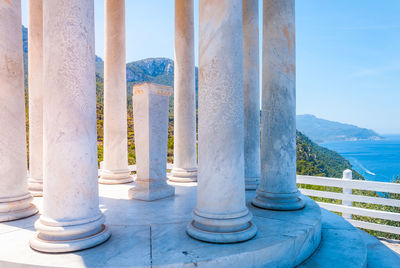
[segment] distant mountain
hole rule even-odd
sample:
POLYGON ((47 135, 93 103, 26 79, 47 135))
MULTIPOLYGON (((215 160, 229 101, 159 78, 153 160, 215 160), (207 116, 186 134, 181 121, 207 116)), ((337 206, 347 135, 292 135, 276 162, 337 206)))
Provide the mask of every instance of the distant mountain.
POLYGON ((23 42, 23 52, 26 53, 28 52, 28 29, 26 27, 22 26, 23 42))
MULTIPOLYGON (((149 81, 165 85, 173 86, 173 80, 174 64, 173 60, 166 58, 149 58, 141 60, 127 63, 126 68, 127 78, 127 82, 145 82, 149 81)), ((96 64, 96 71, 102 78, 104 74, 104 62, 97 59, 96 64)))
MULTIPOLYGON (((127 79, 128 89, 128 94, 130 91, 130 87, 135 84, 143 82, 151 82, 164 85, 171 86, 173 87, 174 79, 174 62, 172 59, 164 58, 158 57, 160 58, 149 58, 141 60, 131 62, 127 63, 126 68, 127 79)), ((102 59, 96 56, 96 73, 102 78, 104 74, 104 63, 102 59)), ((197 82, 198 67, 195 68, 196 82, 197 82)))
POLYGON ((342 141, 374 140, 379 140, 385 139, 372 130, 358 127, 354 125, 340 123, 338 122, 330 121, 315 117, 314 115, 297 115, 297 129, 306 135, 310 138, 315 142, 320 143, 342 141))
POLYGON ((27 73, 28 67, 28 31, 26 27, 22 26, 23 44, 23 50, 24 68, 24 75, 25 85, 25 89, 27 92, 28 75, 28 71, 27 73))

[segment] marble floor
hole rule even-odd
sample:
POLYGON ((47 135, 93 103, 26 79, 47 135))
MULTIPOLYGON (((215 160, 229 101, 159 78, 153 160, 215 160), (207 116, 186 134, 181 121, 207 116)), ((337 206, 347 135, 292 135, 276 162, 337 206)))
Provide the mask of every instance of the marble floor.
MULTIPOLYGON (((0 267, 86 267, 180 267, 184 266, 193 267, 197 266, 210 267, 261 267, 266 265, 288 267, 292 267, 299 264, 311 255, 318 246, 321 238, 321 212, 318 206, 310 199, 305 197, 307 204, 304 210, 288 212, 269 211, 256 208, 251 205, 250 201, 255 195, 254 191, 247 192, 247 199, 249 208, 253 214, 253 223, 257 226, 258 230, 256 237, 249 241, 241 243, 222 245, 201 242, 191 238, 186 234, 185 229, 191 218, 191 213, 196 203, 196 183, 182 185, 174 184, 176 195, 170 198, 151 202, 132 200, 128 199, 128 191, 135 183, 118 185, 99 185, 100 193, 100 206, 106 217, 106 224, 111 229, 112 235, 108 241, 103 244, 93 248, 78 252, 61 254, 46 254, 35 251, 29 247, 28 240, 34 233, 33 223, 38 219, 39 215, 21 220, 0 224, 0 267)), ((41 209, 42 198, 35 198, 34 203, 41 209)))

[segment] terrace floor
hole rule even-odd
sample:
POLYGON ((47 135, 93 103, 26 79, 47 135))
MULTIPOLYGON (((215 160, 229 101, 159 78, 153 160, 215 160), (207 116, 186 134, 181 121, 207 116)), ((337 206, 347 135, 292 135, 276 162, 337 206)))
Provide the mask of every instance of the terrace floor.
MULTIPOLYGON (((31 249, 28 242, 34 233, 33 225, 40 215, 20 220, 0 224, 0 267, 7 267, 159 267, 180 267, 184 266, 221 267, 293 267, 297 265, 323 261, 328 266, 329 260, 324 254, 329 254, 336 258, 340 257, 329 251, 331 244, 335 244, 336 254, 342 254, 344 250, 348 250, 348 238, 359 246, 352 252, 359 257, 342 258, 341 263, 349 267, 362 267, 366 263, 367 249, 357 230, 338 216, 325 210, 320 210, 317 204, 306 196, 306 208, 298 211, 284 212, 264 210, 253 207, 250 202, 255 195, 255 191, 248 191, 246 195, 248 206, 253 215, 253 223, 259 228, 256 237, 249 241, 242 243, 222 245, 201 242, 191 238, 186 234, 185 229, 191 218, 191 213, 196 203, 196 184, 186 184, 185 186, 174 184, 176 192, 175 197, 149 202, 128 199, 128 191, 135 183, 119 185, 100 185, 100 207, 106 217, 106 225, 111 229, 112 235, 108 241, 101 245, 87 250, 63 254, 44 254, 31 249), (346 261, 356 264, 353 266, 347 265, 346 261), (344 236, 344 241, 337 241, 344 236), (320 242, 322 229, 322 242, 320 242), (340 245, 347 248, 341 249, 340 245)), ((42 198, 34 198, 35 204, 41 209, 42 198)), ((387 256, 389 249, 377 240, 387 256)), ((395 252, 389 264, 397 261, 398 256, 395 252)), ((380 255, 376 255, 373 260, 379 260, 380 255)))

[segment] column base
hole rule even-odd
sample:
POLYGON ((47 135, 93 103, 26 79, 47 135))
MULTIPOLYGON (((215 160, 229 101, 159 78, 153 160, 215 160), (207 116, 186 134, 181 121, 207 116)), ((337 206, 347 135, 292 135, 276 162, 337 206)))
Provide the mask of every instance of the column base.
POLYGON ((0 222, 12 221, 32 216, 38 212, 38 210, 35 205, 31 204, 32 198, 31 194, 26 194, 26 195, 14 198, 4 198, 0 199, 0 222))
POLYGON ((171 172, 172 176, 167 179, 172 182, 184 183, 189 182, 196 182, 197 180, 197 168, 173 168, 171 172))
POLYGON ((43 195, 43 180, 40 180, 29 177, 28 180, 28 189, 31 194, 35 197, 42 197, 43 195))
POLYGON ((129 198, 134 199, 145 201, 152 201, 161 199, 173 196, 175 193, 175 187, 171 186, 166 183, 165 179, 160 182, 152 182, 149 180, 142 180, 136 179, 136 186, 130 189, 128 193, 129 198), (151 185, 153 183, 156 185, 151 185))
POLYGON ((99 183, 104 184, 123 184, 133 182, 133 176, 130 175, 130 170, 126 169, 122 170, 109 170, 101 169, 100 174, 99 183))
POLYGON ((37 251, 48 253, 62 253, 78 251, 96 246, 106 241, 111 236, 111 232, 109 230, 104 224, 104 216, 100 215, 99 217, 82 221, 62 222, 58 222, 47 219, 43 216, 34 224, 38 232, 30 240, 30 246, 37 251))
POLYGON ((245 190, 257 190, 259 183, 259 177, 254 177, 250 178, 245 178, 245 190))
POLYGON ((283 211, 298 210, 304 208, 305 202, 301 197, 301 195, 299 191, 292 193, 286 194, 282 194, 265 192, 261 190, 257 190, 257 196, 252 200, 252 204, 257 207, 264 209, 276 210, 283 211))
POLYGON ((247 209, 245 212, 238 215, 202 215, 198 211, 194 210, 192 215, 193 219, 187 227, 186 231, 188 235, 195 239, 207 242, 220 244, 235 243, 249 240, 255 236, 257 232, 256 226, 251 221, 252 215, 247 209))

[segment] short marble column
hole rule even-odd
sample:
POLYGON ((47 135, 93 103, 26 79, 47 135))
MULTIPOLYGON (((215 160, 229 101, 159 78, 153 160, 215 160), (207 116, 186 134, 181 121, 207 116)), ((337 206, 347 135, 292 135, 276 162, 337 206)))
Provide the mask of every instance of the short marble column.
POLYGON ((151 201, 164 198, 169 197, 174 195, 174 187, 167 184, 166 179, 168 129, 168 119, 169 97, 172 93, 172 87, 159 85, 151 83, 144 83, 133 86, 133 106, 134 122, 137 176, 136 181, 136 186, 129 190, 129 198, 147 201, 151 201))
POLYGON ((295 46, 295 5, 294 0, 264 0, 263 9, 263 69, 261 135, 261 178, 256 197, 252 202, 256 207, 275 210, 293 210, 303 208, 305 204, 296 185, 296 111, 295 46))
POLYGON ((245 170, 245 182, 246 190, 255 190, 259 184, 260 172, 260 98, 259 75, 259 31, 258 0, 243 0, 243 74, 244 96, 244 148, 245 170))
POLYGON ((216 243, 230 243, 244 241, 252 238, 257 232, 256 226, 251 222, 252 216, 245 204, 244 151, 243 76, 242 0, 219 1, 200 0, 199 49, 199 168, 197 205, 192 214, 193 220, 187 227, 187 232, 190 236, 199 240, 216 243))
POLYGON ((99 182, 105 184, 116 184, 132 182, 133 180, 128 169, 127 134, 127 109, 126 86, 125 26, 125 0, 105 0, 105 50, 104 73, 104 165, 100 172, 100 178, 99 182))
POLYGON ((28 191, 28 187, 26 175, 27 169, 26 134, 25 115, 25 97, 24 93, 23 60, 21 21, 21 0, 11 0, 9 1, 0 1, 0 113, 0 222, 14 220, 30 216, 38 212, 36 207, 31 204, 32 196, 28 191))
POLYGON ((104 224, 104 217, 99 208, 99 200, 97 176, 96 92, 95 77, 94 30, 94 0, 50 0, 43 3, 44 21, 44 72, 46 76, 43 95, 44 127, 44 147, 43 152, 44 160, 43 209, 41 217, 35 224, 37 232, 30 242, 31 247, 41 252, 69 252, 89 248, 101 243, 109 238, 110 232, 104 224))
POLYGON ((28 61, 29 105, 29 170, 28 187, 31 193, 35 196, 42 196, 43 188, 43 172, 42 168, 43 164, 43 102, 42 98, 43 86, 43 21, 42 0, 29 0, 28 5, 29 18, 28 23, 28 61))
POLYGON ((193 5, 193 0, 175 0, 175 51, 174 74, 174 166, 170 180, 176 182, 191 182, 197 180, 197 165, 196 142, 196 110, 195 75, 194 52, 194 25, 193 18, 194 14, 193 5))

